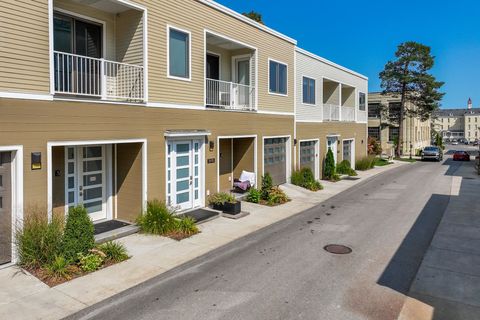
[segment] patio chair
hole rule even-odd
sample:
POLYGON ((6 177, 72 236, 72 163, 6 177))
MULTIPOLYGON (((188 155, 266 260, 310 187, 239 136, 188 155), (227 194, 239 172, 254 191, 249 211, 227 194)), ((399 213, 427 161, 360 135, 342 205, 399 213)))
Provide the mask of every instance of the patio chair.
POLYGON ((243 193, 249 190, 250 188, 255 186, 255 173, 243 170, 240 176, 240 178, 236 179, 234 179, 234 181, 233 185, 236 191, 243 193))

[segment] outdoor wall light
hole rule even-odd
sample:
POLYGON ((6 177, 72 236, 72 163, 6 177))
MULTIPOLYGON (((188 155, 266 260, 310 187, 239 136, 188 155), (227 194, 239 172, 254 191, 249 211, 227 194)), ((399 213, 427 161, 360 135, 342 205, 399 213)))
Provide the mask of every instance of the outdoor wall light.
POLYGON ((214 141, 209 141, 209 150, 212 151, 214 150, 214 141))

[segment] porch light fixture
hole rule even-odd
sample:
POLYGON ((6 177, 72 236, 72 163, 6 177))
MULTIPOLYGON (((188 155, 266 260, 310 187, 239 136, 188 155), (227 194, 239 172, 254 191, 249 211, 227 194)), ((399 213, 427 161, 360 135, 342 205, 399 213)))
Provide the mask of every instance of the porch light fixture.
POLYGON ((215 145, 214 141, 210 140, 212 141, 209 141, 209 151, 212 151, 210 152, 214 151, 214 147, 215 145))

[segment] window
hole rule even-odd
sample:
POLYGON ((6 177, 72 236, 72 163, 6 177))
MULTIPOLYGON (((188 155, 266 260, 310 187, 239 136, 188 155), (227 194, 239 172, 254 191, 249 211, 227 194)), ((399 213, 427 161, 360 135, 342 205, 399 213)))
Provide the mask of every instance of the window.
POLYGON ((287 65, 275 61, 269 60, 269 92, 272 93, 287 95, 287 65))
POLYGON ((399 134, 399 128, 397 127, 390 127, 389 130, 389 141, 393 142, 394 141, 398 138, 399 134))
POLYGON ((315 99, 316 99, 315 95, 316 91, 315 89, 316 81, 313 79, 307 77, 303 77, 303 103, 306 104, 310 104, 314 105, 316 103, 315 99))
POLYGON ((169 68, 169 76, 181 78, 186 79, 190 79, 190 34, 176 29, 169 28, 168 50, 169 68))
POLYGON ((366 105, 366 97, 365 93, 361 93, 360 91, 359 96, 359 110, 364 111, 365 111, 366 105))
POLYGON ((377 139, 375 140, 380 140, 380 128, 378 127, 368 127, 368 137, 371 137, 377 139))
POLYGON ((373 104, 369 104, 368 107, 368 117, 371 118, 379 118, 380 116, 380 105, 377 103, 373 104))

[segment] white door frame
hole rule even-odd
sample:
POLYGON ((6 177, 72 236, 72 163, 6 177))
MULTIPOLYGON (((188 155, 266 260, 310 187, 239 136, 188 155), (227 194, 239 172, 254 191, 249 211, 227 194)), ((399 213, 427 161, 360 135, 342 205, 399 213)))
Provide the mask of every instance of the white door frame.
POLYGON ((12 152, 12 158, 11 166, 12 174, 12 203, 11 201, 12 209, 11 211, 12 215, 12 253, 12 259, 11 263, 4 264, 0 266, 0 269, 10 266, 18 262, 18 257, 17 250, 14 239, 15 239, 17 228, 22 228, 23 224, 23 205, 24 197, 23 190, 24 186, 23 175, 23 145, 13 145, 11 146, 0 146, 0 152, 12 152))
MULTIPOLYGON (((200 154, 199 165, 199 177, 200 181, 199 186, 199 205, 195 206, 194 202, 192 208, 182 211, 184 212, 195 209, 200 207, 204 207, 206 202, 205 195, 205 169, 206 165, 205 146, 205 135, 191 134, 193 135, 166 136, 165 143, 165 153, 164 157, 165 163, 164 169, 165 175, 165 204, 168 200, 168 145, 170 142, 181 141, 200 141, 200 149, 199 156, 200 154)), ((192 146, 193 149, 193 143, 192 146)))
POLYGON ((348 138, 342 140, 342 158, 344 161, 343 156, 343 145, 345 141, 351 141, 350 146, 351 144, 351 151, 350 149, 351 155, 351 159, 349 160, 351 164, 352 169, 355 169, 355 161, 356 157, 355 152, 355 138, 348 138))
POLYGON ((315 143, 315 170, 314 175, 317 180, 319 179, 319 170, 320 144, 320 139, 316 138, 318 139, 308 139, 298 140, 298 164, 299 168, 301 164, 300 158, 301 154, 301 143, 304 142, 309 142, 314 141, 315 143))
MULTIPOLYGON (((217 142, 216 140, 217 148, 216 156, 217 160, 216 173, 217 187, 217 192, 220 192, 220 187, 219 168, 220 162, 219 164, 220 158, 220 140, 223 139, 249 138, 254 138, 254 160, 255 182, 255 187, 258 188, 258 176, 257 155, 257 140, 258 136, 256 134, 254 135, 241 135, 221 136, 217 136, 217 142)), ((233 153, 233 147, 232 149, 232 155, 233 153)), ((232 156, 232 160, 233 162, 233 158, 232 156)))
MULTIPOLYGON (((51 141, 47 142, 47 208, 49 221, 52 217, 53 205, 52 197, 53 191, 53 179, 52 175, 53 171, 52 164, 52 148, 61 146, 65 147, 70 146, 76 146, 80 145, 84 146, 95 145, 109 145, 131 143, 142 143, 142 208, 146 210, 147 192, 147 139, 121 139, 117 140, 93 140, 71 141, 51 141)), ((112 208, 112 192, 110 192, 110 196, 106 199, 111 203, 107 204, 112 208)), ((111 168, 112 162, 107 160, 107 164, 111 168)), ((113 191, 113 186, 111 185, 109 190, 113 191)), ((110 211, 112 215, 114 215, 111 209, 110 211)), ((110 185, 112 179, 110 179, 110 185)))
POLYGON ((336 140, 335 145, 335 150, 332 150, 334 157, 334 161, 336 166, 338 163, 338 144, 340 136, 338 135, 327 135, 326 138, 326 152, 328 152, 328 140, 333 138, 336 140))
POLYGON ((277 136, 263 136, 262 139, 262 176, 266 175, 265 174, 265 170, 264 169, 265 165, 264 161, 265 157, 264 155, 265 139, 282 138, 286 138, 286 179, 287 183, 291 183, 291 174, 292 170, 291 165, 292 147, 291 142, 291 135, 281 135, 277 136))

